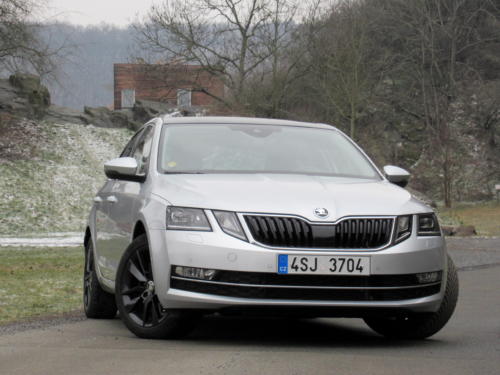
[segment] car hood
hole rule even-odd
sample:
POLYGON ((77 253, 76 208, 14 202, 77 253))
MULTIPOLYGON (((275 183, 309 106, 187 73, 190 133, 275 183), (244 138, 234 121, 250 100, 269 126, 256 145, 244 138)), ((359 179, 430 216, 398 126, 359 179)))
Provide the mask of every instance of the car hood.
POLYGON ((431 211, 431 209, 416 199, 406 190, 388 182, 352 178, 299 175, 272 174, 171 174, 158 176, 152 192, 176 206, 194 207, 242 212, 285 214, 299 215, 314 221, 320 220, 314 214, 315 208, 326 208, 329 214, 325 221, 333 221, 344 216, 367 215, 398 215, 431 211))

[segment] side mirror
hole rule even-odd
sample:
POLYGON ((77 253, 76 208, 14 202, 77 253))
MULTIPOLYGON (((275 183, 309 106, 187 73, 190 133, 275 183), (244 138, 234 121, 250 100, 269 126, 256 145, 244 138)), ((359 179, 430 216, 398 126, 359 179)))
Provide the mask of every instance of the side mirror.
POLYGON ((134 158, 128 157, 123 157, 119 158, 116 158, 109 161, 104 164, 104 171, 107 177, 113 179, 117 179, 135 181, 140 182, 144 181, 144 176, 140 176, 136 174, 138 166, 137 162, 134 158))
POLYGON ((386 177, 390 182, 395 184, 401 187, 405 187, 408 183, 410 177, 410 173, 404 169, 401 168, 396 166, 388 165, 384 166, 383 170, 386 177))

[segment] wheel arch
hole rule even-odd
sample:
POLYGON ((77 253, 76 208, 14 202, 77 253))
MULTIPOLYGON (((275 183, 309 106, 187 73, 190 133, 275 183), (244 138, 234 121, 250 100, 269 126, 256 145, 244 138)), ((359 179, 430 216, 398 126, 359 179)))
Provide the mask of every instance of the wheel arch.
POLYGON ((166 301, 166 296, 169 288, 170 280, 170 264, 166 240, 166 208, 170 203, 163 198, 155 194, 151 194, 149 199, 146 200, 144 206, 138 211, 134 227, 132 231, 132 240, 141 233, 143 227, 146 236, 152 263, 154 282, 162 303, 166 301))
POLYGON ((143 234, 146 234, 147 237, 147 235, 146 228, 142 220, 140 219, 135 223, 134 228, 132 234, 132 241, 136 239, 139 236, 143 234))

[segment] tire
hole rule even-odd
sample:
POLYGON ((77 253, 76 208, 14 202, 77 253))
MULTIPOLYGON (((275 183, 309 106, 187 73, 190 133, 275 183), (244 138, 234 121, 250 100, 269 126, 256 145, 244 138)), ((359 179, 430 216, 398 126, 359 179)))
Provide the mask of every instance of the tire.
POLYGON ((451 317, 455 309, 458 298, 459 286, 457 271, 452 259, 448 256, 448 268, 445 293, 439 309, 434 313, 413 314, 404 316, 390 318, 370 317, 364 318, 365 323, 372 329, 378 333, 388 338, 403 339, 424 339, 433 335, 442 329, 451 317))
POLYGON ((125 252, 120 262, 117 274, 115 291, 116 304, 122 320, 129 330, 140 338, 155 339, 165 339, 180 338, 190 332, 194 325, 195 315, 186 311, 178 310, 169 310, 162 306, 155 292, 149 248, 146 235, 140 235, 132 242, 125 252))
POLYGON ((108 293, 102 289, 97 277, 94 259, 92 240, 90 239, 85 247, 85 260, 83 280, 83 302, 85 314, 88 318, 97 319, 111 319, 116 316, 117 308, 115 303, 115 299, 113 294, 108 293))

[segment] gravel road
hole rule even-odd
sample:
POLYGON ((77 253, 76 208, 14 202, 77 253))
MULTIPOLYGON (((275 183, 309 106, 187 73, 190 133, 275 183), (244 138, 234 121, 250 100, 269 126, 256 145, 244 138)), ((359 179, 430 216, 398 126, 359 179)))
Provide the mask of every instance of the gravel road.
POLYGON ((448 251, 450 255, 459 269, 467 269, 471 267, 474 268, 483 266, 500 265, 500 238, 473 238, 469 237, 459 238, 451 237, 446 239, 448 251))

